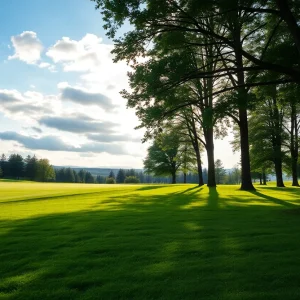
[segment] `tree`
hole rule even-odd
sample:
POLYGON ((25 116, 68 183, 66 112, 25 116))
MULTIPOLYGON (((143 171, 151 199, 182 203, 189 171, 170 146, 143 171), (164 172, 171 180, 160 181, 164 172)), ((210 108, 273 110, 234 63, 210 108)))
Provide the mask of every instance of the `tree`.
POLYGON ((18 154, 11 154, 9 157, 8 161, 8 165, 9 173, 10 176, 18 179, 24 175, 24 161, 22 156, 18 154))
POLYGON ((3 177, 3 173, 1 167, 0 168, 0 178, 3 177))
POLYGON ((5 177, 9 176, 8 162, 6 157, 4 153, 3 155, 2 153, 0 161, 0 166, 2 170, 2 176, 5 177))
POLYGON ((85 183, 86 181, 86 171, 82 169, 78 172, 79 182, 81 183, 85 183))
POLYGON ((66 168, 65 175, 65 181, 71 183, 75 183, 75 178, 74 174, 73 169, 69 168, 66 168))
POLYGON ((35 180, 43 182, 54 181, 56 177, 55 176, 55 172, 53 168, 50 164, 48 159, 39 159, 37 162, 35 180))
POLYGON ((25 159, 25 168, 24 173, 25 177, 29 179, 30 180, 35 180, 35 179, 37 176, 38 160, 35 155, 31 157, 29 154, 25 159))
POLYGON ((111 170, 109 174, 108 178, 112 178, 115 179, 115 175, 113 171, 111 170))
POLYGON ((224 168, 221 160, 219 159, 217 159, 215 163, 216 180, 217 184, 219 184, 223 183, 224 178, 226 174, 226 172, 224 168))
POLYGON ((143 172, 144 171, 140 171, 138 174, 138 176, 140 183, 145 183, 145 176, 143 172))
POLYGON ((140 183, 139 178, 138 178, 134 176, 128 176, 127 178, 126 176, 124 183, 140 183))
POLYGON ((175 134, 175 131, 170 133, 162 133, 154 140, 152 145, 148 149, 148 154, 144 162, 144 167, 147 173, 152 173, 156 176, 167 175, 171 175, 173 184, 176 183, 176 175, 178 170, 182 164, 180 157, 179 149, 180 145, 179 136, 175 134))
POLYGON ((180 147, 181 156, 180 161, 181 159, 182 163, 180 170, 183 172, 184 178, 184 183, 187 183, 187 176, 188 172, 192 170, 195 171, 196 159, 195 152, 191 143, 187 142, 183 142, 181 146, 180 147))
POLYGON ((116 182, 119 183, 124 183, 125 177, 126 179, 125 171, 123 169, 119 169, 118 174, 117 172, 116 182))
POLYGON ((106 180, 106 184, 115 184, 116 183, 114 178, 112 177, 107 177, 106 180))
POLYGON ((80 179, 77 172, 74 170, 73 171, 75 182, 76 183, 80 183, 80 179))
POLYGON ((95 183, 95 179, 93 175, 89 172, 86 172, 85 179, 85 183, 95 183))
POLYGON ((105 177, 100 175, 97 175, 96 180, 97 183, 101 184, 105 183, 105 177))
POLYGON ((276 176, 277 187, 284 187, 282 166, 285 155, 282 148, 283 141, 287 139, 287 135, 284 133, 283 126, 283 120, 284 112, 281 99, 279 98, 278 91, 275 86, 259 88, 258 93, 261 99, 255 110, 251 114, 249 121, 249 140, 251 147, 252 164, 253 170, 261 168, 261 172, 264 173, 268 167, 268 161, 273 162, 276 176))
POLYGON ((285 113, 283 123, 284 130, 288 137, 283 143, 290 153, 290 157, 286 157, 287 173, 292 174, 292 186, 299 186, 298 177, 298 166, 299 148, 300 114, 300 106, 298 100, 300 90, 300 86, 293 85, 289 84, 282 88, 281 95, 284 99, 285 103, 285 113))
POLYGON ((240 184, 241 178, 241 171, 239 167, 238 166, 234 166, 233 171, 232 169, 232 173, 233 183, 236 184, 240 184))

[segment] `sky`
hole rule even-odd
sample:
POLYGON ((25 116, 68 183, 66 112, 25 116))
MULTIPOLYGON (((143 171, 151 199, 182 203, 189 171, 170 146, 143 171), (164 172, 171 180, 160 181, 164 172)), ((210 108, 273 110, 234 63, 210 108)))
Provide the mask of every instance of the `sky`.
MULTIPOLYGON (((8 156, 13 153, 18 153, 24 156, 34 154, 39 158, 48 158, 53 165, 65 166, 142 168, 149 144, 140 142, 144 131, 134 129, 139 123, 134 110, 126 108, 126 100, 121 97, 119 92, 124 89, 128 89, 127 73, 130 68, 123 62, 113 63, 113 56, 110 52, 113 48, 113 42, 106 37, 100 13, 95 10, 95 4, 88 0, 29 0, 25 1, 12 0, 1 3, 0 16, 1 39, 0 44, 0 151, 8 156)), ((232 137, 230 133, 225 139, 215 141, 215 158, 221 159, 226 168, 231 168, 239 159, 239 155, 232 152, 229 142, 232 137)), ((206 166, 205 154, 202 160, 206 166)), ((125 27, 121 33, 129 29, 125 27)))

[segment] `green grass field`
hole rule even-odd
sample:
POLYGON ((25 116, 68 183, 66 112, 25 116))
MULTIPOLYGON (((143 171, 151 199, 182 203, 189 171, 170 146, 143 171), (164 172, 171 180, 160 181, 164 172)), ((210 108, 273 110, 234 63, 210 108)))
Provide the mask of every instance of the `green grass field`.
POLYGON ((260 187, 254 193, 238 191, 238 186, 220 186, 216 189, 200 188, 194 185, 177 185, 173 186, 149 185, 89 185, 0 182, 0 299, 56 299, 224 299, 228 300, 267 299, 300 299, 300 189, 294 188, 278 189, 272 186, 260 187))

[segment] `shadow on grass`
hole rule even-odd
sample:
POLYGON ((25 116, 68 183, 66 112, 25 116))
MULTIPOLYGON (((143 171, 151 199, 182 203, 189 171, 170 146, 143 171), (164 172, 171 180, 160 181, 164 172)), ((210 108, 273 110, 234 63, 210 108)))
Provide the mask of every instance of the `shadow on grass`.
POLYGON ((155 186, 148 185, 150 186, 145 186, 137 189, 137 190, 142 191, 153 190, 163 188, 167 186, 165 185, 160 185, 162 186, 153 185, 155 186))
POLYGON ((98 195, 103 193, 103 191, 99 191, 95 192, 94 191, 92 192, 84 192, 71 194, 59 195, 47 195, 40 197, 24 198, 26 199, 14 200, 2 201, 1 200, 0 205, 5 204, 15 205, 16 203, 29 202, 36 202, 45 200, 49 201, 50 200, 55 200, 60 199, 71 198, 76 196, 93 195, 98 195))
MULTIPOLYGON (((266 195, 257 191, 250 191, 249 193, 253 194, 254 195, 267 200, 275 204, 277 204, 285 207, 292 208, 296 208, 300 206, 294 204, 287 201, 281 200, 277 198, 266 195)), ((281 188, 277 188, 276 191, 280 191, 281 188)))
POLYGON ((226 300, 237 299, 297 299, 294 295, 299 295, 299 260, 295 259, 300 252, 299 231, 300 219, 293 216, 279 215, 278 210, 262 206, 234 207, 226 209, 218 208, 218 202, 223 200, 215 188, 209 189, 209 194, 197 193, 201 189, 192 188, 187 194, 173 193, 165 195, 128 194, 124 202, 124 196, 108 197, 105 201, 111 202, 112 206, 91 210, 61 214, 53 214, 15 221, 5 220, 0 223, 0 270, 0 296, 4 299, 148 299, 222 299, 226 300), (202 205, 183 210, 182 206, 197 203, 202 205))
POLYGON ((209 193, 208 197, 207 206, 212 209, 217 209, 219 206, 219 195, 217 191, 217 188, 215 187, 209 187, 209 193))
POLYGON ((203 186, 196 185, 196 186, 186 189, 184 191, 177 193, 180 194, 190 194, 188 195, 194 194, 190 192, 194 191, 192 192, 197 193, 203 189, 203 186))
POLYGON ((299 189, 300 191, 299 187, 289 186, 283 187, 285 188, 279 187, 281 188, 277 187, 260 186, 258 187, 261 187, 263 191, 264 190, 276 191, 278 194, 287 192, 292 193, 298 194, 300 193, 299 189))
POLYGON ((21 179, 6 179, 2 178, 1 180, 0 178, 0 183, 3 182, 13 182, 24 183, 22 182, 27 183, 31 183, 34 181, 28 181, 21 179))

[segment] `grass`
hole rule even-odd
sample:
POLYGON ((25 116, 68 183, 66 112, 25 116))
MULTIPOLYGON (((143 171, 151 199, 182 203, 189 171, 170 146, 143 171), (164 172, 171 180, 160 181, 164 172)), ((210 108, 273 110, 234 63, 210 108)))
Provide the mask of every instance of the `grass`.
POLYGON ((0 182, 0 299, 196 299, 214 300, 261 299, 300 299, 300 189, 295 188, 277 189, 271 186, 261 187, 254 193, 240 191, 234 186, 221 186, 216 189, 191 185, 134 185, 130 186, 112 185, 89 185, 0 182))

